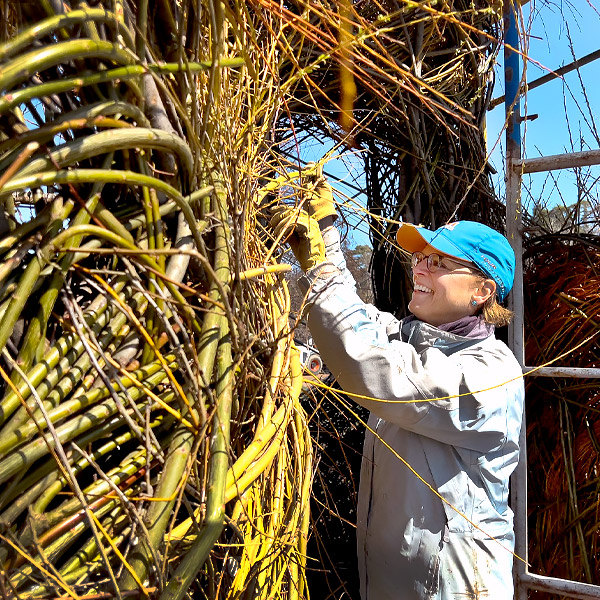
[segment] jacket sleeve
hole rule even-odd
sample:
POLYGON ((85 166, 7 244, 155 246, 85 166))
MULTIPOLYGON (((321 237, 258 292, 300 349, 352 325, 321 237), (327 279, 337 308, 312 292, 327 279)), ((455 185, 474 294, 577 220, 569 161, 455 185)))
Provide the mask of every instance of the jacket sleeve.
POLYGON ((502 447, 512 423, 519 424, 523 399, 521 371, 508 348, 495 340, 487 348, 485 341, 448 356, 436 347, 430 347, 419 353, 411 344, 388 339, 387 330, 391 316, 377 311, 363 303, 337 267, 331 263, 325 263, 313 269, 303 283, 308 290, 309 326, 314 340, 325 362, 342 387, 357 402, 379 417, 404 429, 459 447, 485 452, 502 447))

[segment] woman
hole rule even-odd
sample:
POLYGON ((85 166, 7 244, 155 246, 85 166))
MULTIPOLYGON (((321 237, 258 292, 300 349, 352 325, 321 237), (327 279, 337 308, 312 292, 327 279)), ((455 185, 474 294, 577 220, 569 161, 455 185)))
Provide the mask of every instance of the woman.
POLYGON ((518 461, 518 444, 524 397, 520 366, 506 345, 494 337, 494 325, 507 324, 510 313, 500 305, 513 285, 514 254, 505 237, 482 224, 466 221, 449 224, 433 232, 404 223, 397 233, 397 243, 411 254, 414 290, 408 307, 412 315, 401 321, 362 302, 344 262, 337 230, 331 224, 335 214, 330 188, 323 186, 308 200, 308 207, 323 231, 321 236, 315 220, 304 213, 298 222, 289 210, 275 216, 276 234, 292 229, 291 245, 306 271, 301 284, 308 296, 310 331, 326 364, 350 398, 371 411, 365 440, 359 494, 357 537, 362 600, 402 600, 484 598, 509 599, 513 597, 512 565, 514 541, 511 510, 508 506, 508 480, 518 461))

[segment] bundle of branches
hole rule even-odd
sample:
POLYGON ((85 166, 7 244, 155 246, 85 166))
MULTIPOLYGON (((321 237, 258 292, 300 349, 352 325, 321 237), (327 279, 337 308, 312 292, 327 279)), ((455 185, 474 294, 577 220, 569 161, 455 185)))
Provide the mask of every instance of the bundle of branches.
POLYGON ((493 66, 497 54, 501 3, 481 0, 460 0, 413 2, 290 2, 281 4, 270 0, 252 0, 255 5, 266 6, 290 20, 290 32, 282 42, 288 48, 302 45, 299 57, 304 74, 295 87, 290 107, 294 123, 304 130, 321 132, 363 152, 366 168, 369 217, 373 247, 372 275, 377 307, 395 312, 405 310, 409 285, 392 240, 399 220, 437 227, 452 219, 475 219, 502 231, 505 210, 495 197, 489 178, 484 137, 485 117, 492 88, 493 66))
POLYGON ((0 339, 2 390, 0 405, 0 591, 4 597, 36 598, 66 595, 75 598, 103 592, 116 596, 151 595, 166 600, 197 592, 198 597, 303 597, 312 450, 303 410, 298 402, 303 375, 288 322, 289 296, 279 274, 290 266, 276 264, 278 245, 271 240, 260 212, 266 199, 296 192, 301 176, 273 156, 272 128, 285 97, 285 82, 279 80, 277 42, 286 23, 267 12, 250 14, 246 2, 112 2, 94 4, 50 0, 17 3, 1 2, 4 38, 0 46, 0 197, 3 213, 0 241, 0 339))
MULTIPOLYGON (((600 507, 599 485, 600 459, 600 395, 596 379, 529 378, 527 388, 527 436, 529 472, 529 557, 534 569, 546 575, 600 584, 600 540, 598 522, 600 507)), ((555 366, 600 368, 600 238, 591 235, 583 236, 554 235, 542 237, 529 243, 525 257, 525 285, 527 313, 526 364, 539 365, 554 361, 555 366)))
POLYGON ((360 599, 360 587, 356 547, 356 512, 364 433, 364 425, 368 420, 368 411, 348 400, 337 383, 331 375, 320 386, 312 385, 301 397, 309 416, 310 429, 318 458, 318 467, 312 489, 311 532, 307 548, 311 561, 307 563, 306 576, 313 600, 339 598, 360 599))

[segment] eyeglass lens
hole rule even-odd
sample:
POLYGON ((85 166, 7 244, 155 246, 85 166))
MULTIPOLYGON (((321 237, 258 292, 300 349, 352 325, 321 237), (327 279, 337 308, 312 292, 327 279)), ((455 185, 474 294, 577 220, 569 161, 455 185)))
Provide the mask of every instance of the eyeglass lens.
POLYGON ((413 269, 422 261, 426 259, 427 260, 426 265, 428 270, 433 273, 438 269, 441 263, 441 257, 437 254, 433 253, 425 257, 424 253, 418 252, 412 253, 411 262, 413 269))
MULTIPOLYGON (((411 263, 413 270, 421 261, 426 260, 426 266, 429 272, 433 273, 437 271, 440 267, 448 270, 452 270, 452 268, 445 265, 441 256, 435 253, 430 254, 426 256, 421 252, 414 252, 411 256, 411 263)), ((472 272, 474 272, 472 267, 457 260, 450 259, 451 262, 455 262, 459 267, 457 268, 467 268, 472 272)))

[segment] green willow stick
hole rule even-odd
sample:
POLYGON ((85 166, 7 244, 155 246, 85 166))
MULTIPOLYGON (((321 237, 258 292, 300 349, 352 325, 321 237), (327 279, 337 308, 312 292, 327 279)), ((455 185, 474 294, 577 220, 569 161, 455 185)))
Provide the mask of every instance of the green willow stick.
MULTIPOLYGON (((217 350, 221 334, 221 317, 223 313, 213 309, 208 311, 204 319, 201 334, 197 343, 198 361, 198 366, 201 376, 201 385, 205 386, 212 378, 217 350)), ((215 231, 216 236, 215 267, 213 271, 215 279, 212 281, 208 296, 210 301, 216 306, 222 303, 223 297, 221 290, 227 293, 229 289, 230 274, 229 270, 227 241, 222 231, 223 226, 219 225, 215 231)), ((199 414, 205 414, 205 410, 202 406, 199 414)), ((202 398, 197 399, 201 402, 202 398)))
MULTIPOLYGON (((44 405, 53 408, 57 406, 73 391, 73 397, 77 397, 91 389, 97 379, 98 375, 92 368, 93 363, 89 353, 85 351, 67 372, 51 389, 47 394, 44 405)), ((130 324, 124 324, 115 335, 111 329, 103 333, 98 341, 100 347, 106 354, 113 355, 131 330, 130 324)), ((104 369, 105 363, 103 358, 97 357, 98 362, 104 369)), ((34 412, 34 418, 38 414, 34 412)), ((43 397, 37 392, 41 399, 43 397)))
POLYGON ((45 227, 51 218, 51 205, 47 205, 40 214, 18 226, 12 231, 6 234, 0 241, 0 253, 8 251, 26 236, 40 227, 45 227))
MULTIPOLYGON (((123 224, 127 232, 132 231, 137 229, 143 226, 145 222, 145 218, 140 214, 131 218, 123 224)), ((177 204, 171 200, 170 200, 160 205, 159 209, 159 213, 162 218, 176 211, 177 209, 177 204)), ((203 223, 201 221, 198 226, 201 227, 203 223)), ((188 199, 189 202, 189 196, 188 199)))
POLYGON ((185 555, 159 600, 181 600, 187 593, 188 589, 204 564, 225 526, 225 499, 226 477, 229 465, 230 423, 231 418, 233 366, 231 351, 231 344, 228 333, 228 323, 226 317, 221 317, 221 330, 222 336, 217 357, 217 408, 213 421, 213 434, 210 447, 209 478, 207 492, 206 515, 200 531, 192 546, 185 555))
POLYGON ((51 486, 58 478, 58 470, 54 469, 25 492, 20 494, 0 516, 0 523, 6 526, 13 524, 23 511, 27 510, 29 506, 33 504, 43 491, 51 486))
MULTIPOLYGON (((140 214, 133 217, 123 224, 126 233, 144 226, 145 222, 145 217, 140 214)), ((158 211, 159 216, 162 218, 176 211, 178 207, 174 201, 170 200, 159 206, 158 211)), ((192 205, 200 198, 212 191, 212 185, 197 191, 191 194, 185 198, 188 203, 192 205)), ((109 219, 117 220, 112 213, 103 207, 99 207, 98 219, 103 223, 105 216, 109 219)), ((198 222, 198 230, 201 234, 209 225, 205 220, 198 222)), ((118 232, 113 224, 113 221, 109 221, 110 227, 107 223, 107 228, 114 231, 126 239, 128 239, 126 236, 118 232)), ((133 236, 130 240, 133 241, 133 236)), ((116 221, 120 224, 120 221, 116 221)))
MULTIPOLYGON (((94 560, 99 554, 96 540, 92 537, 88 542, 79 549, 60 569, 61 576, 67 581, 71 581, 76 580, 79 576, 81 569, 85 570, 90 568, 90 563, 94 565, 94 560)), ((114 530, 121 531, 117 541, 122 541, 127 534, 131 532, 131 527, 128 527, 129 520, 127 515, 123 515, 115 521, 114 530)))
MULTIPOLYGON (((57 527, 38 536, 33 534, 30 528, 19 540, 22 546, 28 547, 35 542, 35 548, 46 558, 50 556, 56 562, 72 544, 76 537, 90 529, 90 520, 88 516, 92 513, 99 518, 116 507, 121 511, 123 507, 119 500, 105 496, 89 505, 84 499, 85 506, 81 506, 77 513, 72 515, 57 527)), ((28 559, 22 556, 17 556, 13 561, 12 566, 13 570, 26 562, 31 562, 36 559, 33 555, 28 559)), ((28 574, 27 566, 20 568, 20 574, 28 574)), ((136 490, 131 489, 125 491, 125 495, 130 495, 136 490)), ((30 520, 29 525, 38 525, 36 521, 30 520)), ((93 532, 94 538, 98 537, 93 532)), ((13 582, 18 585, 18 581, 13 582)))
MULTIPOLYGON (((116 486, 124 480, 123 475, 132 476, 147 463, 146 451, 139 449, 133 457, 129 457, 108 475, 116 486)), ((61 474, 57 482, 52 486, 47 488, 42 497, 32 507, 31 511, 33 515, 42 514, 50 503, 63 488, 69 484, 66 478, 61 474)), ((133 439, 133 432, 126 431, 113 440, 108 441, 90 454, 92 460, 96 460, 112 452, 122 444, 133 439)), ((63 505, 51 513, 43 516, 49 526, 54 525, 79 508, 78 502, 73 502, 69 505, 63 505)), ((94 486, 102 485, 99 481, 85 490, 84 494, 99 496, 107 493, 107 487, 99 488, 94 486)), ((171 423, 172 419, 160 414, 151 422, 150 427, 154 430, 167 423, 171 423)), ((73 468, 76 475, 90 466, 88 458, 83 456, 75 464, 73 468)), ((76 441, 81 447, 86 441, 86 436, 83 436, 76 441)), ((172 437, 163 435, 163 443, 167 444, 172 437)), ((119 420, 124 423, 124 418, 120 416, 119 420)))
MULTIPOLYGON (((0 516, 0 522, 11 523, 18 517, 21 512, 34 503, 43 492, 51 490, 54 482, 60 478, 57 494, 67 482, 57 469, 53 458, 50 462, 48 472, 40 478, 36 472, 33 476, 21 481, 7 498, 3 505, 11 504, 0 516), (32 485, 32 481, 37 481, 32 485)), ((115 438, 105 443, 91 453, 92 460, 97 460, 131 440, 133 435, 132 431, 126 431, 115 438)), ((88 458, 81 457, 73 467, 73 473, 78 474, 90 465, 88 458)), ((86 446, 98 435, 94 432, 91 436, 84 436, 77 440, 79 444, 86 446)), ((161 415, 149 425, 153 429, 163 422, 165 418, 161 415)), ((43 511, 33 509, 34 513, 43 511)))
MULTIPOLYGON (((110 436, 111 432, 120 427, 125 423, 124 417, 120 415, 116 416, 89 432, 77 438, 78 445, 82 446, 110 436)), ((42 515, 49 505, 65 486, 70 484, 61 472, 59 479, 54 485, 47 488, 31 508, 32 515, 42 515)), ((45 513, 40 522, 40 528, 53 526, 81 508, 77 498, 63 504, 49 513, 45 513)), ((139 451, 133 456, 124 461, 110 475, 114 481, 119 483, 123 480, 118 478, 118 472, 125 468, 124 475, 130 476, 135 473, 146 464, 145 449, 140 467, 135 467, 139 451)), ((166 423, 172 423, 172 418, 159 414, 155 420, 157 426, 166 423)), ((92 492, 99 489, 91 486, 84 493, 92 492)), ((56 462, 53 457, 49 462, 53 462, 56 469, 56 462)), ((114 448, 107 448, 107 452, 114 450, 114 448)), ((93 485, 100 485, 104 482, 97 482, 93 485)), ((105 494, 109 492, 105 490, 105 494)))
MULTIPOLYGON (((37 584, 36 586, 23 590, 19 590, 19 600, 43 600, 46 598, 55 598, 57 593, 57 585, 47 584, 37 584)), ((78 568, 77 570, 67 575, 61 575, 61 580, 66 584, 72 584, 80 580, 91 580, 102 564, 97 561, 86 566, 78 568)), ((82 595, 78 599, 83 600, 82 595)), ((67 596, 70 600, 71 596, 67 596)))
MULTIPOLYGON (((44 127, 43 136, 40 128, 29 131, 31 134, 26 137, 35 139, 35 142, 41 146, 46 144, 57 137, 66 132, 73 134, 78 130, 94 128, 103 129, 134 129, 135 126, 127 121, 107 116, 102 116, 91 119, 82 118, 74 120, 64 121, 59 125, 53 122, 50 126, 44 127)), ((16 150, 21 147, 18 140, 11 139, 0 145, 0 155, 3 157, 1 162, 0 171, 4 170, 5 166, 11 161, 14 156, 16 150)))
POLYGON ((144 61, 147 42, 148 4, 148 0, 138 0, 137 13, 137 23, 135 45, 135 51, 138 57, 144 61))
MULTIPOLYGON (((211 147, 215 136, 215 129, 218 125, 218 118, 210 118, 211 112, 219 106, 219 100, 221 96, 221 71, 218 67, 219 58, 223 55, 224 31, 224 11, 222 2, 208 2, 208 8, 213 26, 212 34, 210 39, 211 67, 209 74, 208 88, 210 91, 211 101, 207 103, 204 108, 203 122, 200 132, 200 141, 202 145, 204 156, 210 156, 211 147)), ((205 202, 201 206, 206 209, 209 205, 205 202)), ((204 210, 201 214, 204 218, 204 210)))
MULTIPOLYGON (((148 190, 150 199, 151 207, 152 230, 154 234, 155 243, 155 247, 158 251, 165 249, 165 244, 163 228, 163 223, 160 214, 160 206, 158 196, 153 188, 143 188, 148 190)), ((156 307, 152 311, 157 310, 159 313, 155 330, 156 336, 160 335, 162 329, 160 315, 165 315, 165 303, 163 299, 163 294, 158 294, 156 301, 156 307)), ((162 271, 167 275, 166 264, 166 256, 159 254, 157 257, 157 261, 162 271)), ((165 286, 160 278, 153 277, 152 280, 157 287, 162 290, 165 286)))
MULTIPOLYGON (((51 472, 56 470, 57 465, 53 456, 31 473, 25 476, 2 502, 1 508, 5 508, 9 503, 45 477, 51 472)), ((81 436, 77 438, 77 443, 82 446, 86 446, 104 438, 109 438, 111 433, 123 424, 124 420, 122 416, 117 415, 81 436)), ((170 415, 158 414, 151 427, 156 427, 167 426, 174 420, 170 415)), ((40 498, 32 507, 32 513, 42 513, 54 496, 50 496, 45 504, 40 498)), ((117 446, 108 446, 112 443, 120 438, 120 436, 106 443, 106 453, 111 452, 117 446)), ((56 491, 57 494, 67 482, 63 475, 59 474, 62 484, 61 488, 56 491)), ((50 488, 46 488, 43 492, 45 495, 49 493, 50 488)), ((167 396, 163 396, 164 401, 169 401, 167 396)))
MULTIPOLYGON (((54 241, 55 247, 60 248, 70 237, 84 233, 90 233, 105 239, 122 248, 138 251, 137 246, 131 244, 119 236, 107 230, 91 225, 81 225, 83 226, 73 227, 63 232, 56 237, 54 241)), ((179 302, 186 313, 191 319, 191 323, 198 331, 200 327, 193 311, 181 293, 176 285, 165 279, 165 284, 176 301, 179 302)), ((135 254, 138 260, 158 273, 164 274, 156 261, 150 257, 144 254, 135 254)), ((188 210, 191 211, 188 205, 188 210)))
MULTIPOLYGON (((74 364, 67 366, 65 370, 54 369, 49 375, 38 387, 36 391, 46 410, 50 411, 58 406, 80 381, 77 390, 89 391, 91 383, 84 378, 93 364, 87 352, 78 357, 74 364)), ((23 424, 29 421, 34 422, 43 420, 41 411, 34 400, 30 400, 21 406, 1 431, 2 439, 7 439, 18 431, 23 424)))
MULTIPOLYGON (((0 505, 0 509, 8 509, 13 501, 23 495, 30 489, 35 487, 49 475, 55 472, 58 478, 58 472, 56 469, 56 461, 52 458, 45 462, 31 473, 28 474, 12 488, 6 496, 2 498, 0 505)), ((49 486, 44 486, 41 492, 42 494, 49 486)))
MULTIPOLYGON (((78 510, 70 515, 64 507, 60 510, 55 511, 45 518, 52 520, 54 515, 67 514, 67 518, 63 519, 52 528, 37 536, 38 545, 45 546, 71 529, 75 523, 87 522, 95 538, 99 541, 93 522, 89 517, 92 512, 98 513, 99 509, 104 506, 114 498, 114 494, 103 493, 90 503, 85 494, 80 489, 77 498, 67 503, 73 506, 78 510)), ((135 491, 139 491, 139 482, 147 470, 144 459, 145 449, 138 453, 138 468, 133 465, 133 461, 129 461, 128 465, 133 467, 133 474, 123 481, 123 472, 128 466, 122 464, 120 468, 115 471, 114 482, 109 479, 110 474, 102 478, 101 484, 113 491, 119 488, 117 501, 126 507, 129 503, 126 498, 135 491), (117 485, 116 480, 120 480, 123 482, 117 485), (141 467, 139 461, 142 460, 141 467)), ((106 562, 106 553, 100 548, 103 558, 106 562)), ((30 521, 31 525, 35 526, 40 521, 30 521)), ((25 545, 22 535, 19 540, 21 544, 25 545)), ((115 589, 118 589, 116 580, 114 580, 115 589)))
MULTIPOLYGON (((48 254, 49 244, 47 244, 40 249, 39 254, 35 254, 31 259, 19 281, 18 287, 15 291, 4 315, 0 327, 0 352, 4 349, 8 340, 12 334, 15 325, 40 276, 43 267, 45 267, 45 259, 48 254)), ((57 232, 62 225, 62 221, 67 218, 73 206, 71 200, 64 205, 58 199, 54 201, 53 216, 50 227, 49 233, 51 238, 57 232)))
MULTIPOLYGON (((54 386, 48 385, 50 390, 47 394, 47 403, 52 407, 56 406, 61 402, 74 390, 73 397, 76 397, 88 391, 97 379, 98 374, 91 368, 93 363, 89 353, 85 351, 69 369, 62 378, 58 380, 54 386)), ((131 331, 131 325, 126 323, 115 332, 118 326, 117 317, 111 321, 109 328, 101 333, 98 342, 100 350, 109 355, 115 354, 121 344, 127 337, 131 331)), ((105 362, 102 357, 95 357, 104 368, 105 362)), ((92 334, 96 334, 92 328, 92 334)), ((38 396, 42 397, 38 390, 38 396)))
MULTIPOLYGON (((233 368, 228 318, 224 315, 212 310, 205 318, 206 322, 214 321, 214 325, 207 325, 205 345, 200 351, 199 361, 201 365, 203 353, 216 362, 216 380, 217 404, 212 426, 209 465, 209 475, 205 518, 198 536, 178 567, 174 575, 160 596, 160 600, 181 600, 204 564, 223 529, 225 521, 225 495, 229 458, 233 368), (218 345, 217 357, 212 356, 212 347, 215 343, 214 339, 218 345)), ((223 288, 213 281, 211 292, 215 300, 221 299, 220 290, 229 288, 230 272, 228 237, 226 227, 225 200, 220 193, 215 200, 221 220, 215 231, 215 242, 216 246, 214 271, 223 288)), ((205 375, 210 374, 205 369, 205 375)))
POLYGON ((134 50, 134 44, 129 30, 117 19, 115 14, 102 8, 85 8, 73 10, 65 14, 51 17, 37 23, 23 31, 0 47, 0 62, 20 52, 35 41, 53 33, 58 29, 67 28, 90 21, 101 22, 111 27, 115 27, 128 48, 134 50))
MULTIPOLYGON (((44 554, 43 559, 51 564, 58 559, 76 542, 80 535, 88 529, 88 524, 85 520, 81 520, 59 538, 53 541, 43 548, 44 554)), ((15 573, 11 573, 10 578, 10 582, 13 587, 17 589, 30 580, 33 573, 37 570, 32 564, 28 563, 19 568, 15 573)), ((122 510, 119 506, 119 501, 113 499, 104 504, 94 513, 97 518, 101 518, 105 516, 117 507, 122 510)), ((42 558, 36 553, 31 557, 37 559, 42 558)), ((17 561, 17 564, 22 564, 23 559, 17 561)))
MULTIPOLYGON (((61 443, 68 442, 91 428, 97 426, 99 422, 112 416, 119 411, 115 401, 110 398, 101 404, 94 406, 89 410, 64 423, 55 429, 61 443)), ((54 440, 40 437, 20 448, 18 452, 10 455, 0 461, 0 483, 4 482, 21 470, 25 469, 54 448, 54 440)), ((168 379, 165 373, 161 370, 144 382, 146 386, 151 388, 168 379)), ((134 387, 129 393, 133 402, 146 395, 143 391, 134 387)))
POLYGON ((7 309, 13 294, 18 284, 16 274, 12 274, 9 280, 4 282, 0 290, 0 322, 1 322, 7 309))
MULTIPOLYGON (((169 502, 161 503, 160 512, 151 505, 150 510, 153 521, 149 521, 147 526, 150 534, 149 540, 142 542, 132 561, 132 565, 139 580, 145 581, 151 565, 152 552, 157 550, 163 539, 175 500, 174 496, 181 479, 172 477, 163 471, 160 498, 170 498, 169 502)), ((198 347, 198 367, 203 375, 203 382, 210 382, 219 343, 223 336, 223 328, 227 328, 227 320, 222 313, 212 310, 205 315, 198 347)), ((215 274, 221 281, 221 285, 227 285, 229 281, 228 247, 222 224, 216 228, 215 274)), ((182 429, 180 433, 180 444, 177 454, 172 457, 172 461, 177 465, 178 470, 185 468, 193 443, 194 436, 182 429)), ((138 588, 133 574, 126 572, 123 577, 122 584, 124 590, 132 590, 138 588)), ((220 289, 214 281, 208 294, 210 299, 217 302, 221 299, 220 289)))
POLYGON ((80 37, 86 37, 94 41, 98 41, 103 40, 99 33, 98 28, 95 22, 91 20, 85 20, 82 25, 82 34, 80 37), (83 32, 85 32, 85 35, 83 35, 83 32))
MULTIPOLYGON (((152 211, 152 218, 154 225, 156 241, 156 247, 159 251, 165 248, 164 228, 160 212, 160 204, 158 196, 153 188, 149 188, 152 211)), ((159 254, 158 261, 162 269, 166 272, 166 257, 159 254)), ((159 308, 162 308, 163 304, 162 300, 159 300, 159 308)))
MULTIPOLYGON (((208 194, 214 190, 213 186, 207 186, 195 191, 184 198, 191 206, 208 194)), ((159 214, 161 218, 166 216, 177 210, 177 205, 172 199, 159 206, 159 214)), ((143 226, 145 222, 143 215, 133 217, 128 221, 124 225, 127 231, 131 231, 143 226)), ((201 220, 198 224, 200 233, 202 233, 209 223, 201 220)))
MULTIPOLYGON (((131 555, 130 563, 139 580, 145 581, 153 563, 160 574, 160 565, 156 564, 157 553, 163 542, 166 529, 169 522, 172 517, 172 513, 177 497, 177 493, 186 477, 185 473, 196 434, 187 427, 179 426, 174 434, 165 463, 162 469, 158 485, 154 497, 162 499, 150 502, 144 521, 148 532, 148 537, 142 536, 131 555)), ((125 570, 120 581, 120 588, 124 591, 138 589, 137 583, 131 572, 125 570)))
MULTIPOLYGON (((52 381, 57 380, 61 374, 67 372, 70 366, 84 350, 84 345, 75 332, 70 332, 58 339, 54 345, 46 354, 43 359, 27 373, 27 380, 17 385, 17 393, 10 391, 0 405, 0 427, 20 405, 22 399, 27 399, 31 394, 31 387, 38 389, 45 394, 53 387, 52 381), (39 387, 46 378, 50 387, 46 392, 45 386, 39 387)), ((127 321, 120 311, 113 317, 107 309, 110 306, 105 297, 99 295, 85 311, 85 317, 88 325, 92 326, 94 332, 101 331, 109 322, 120 326, 127 321)), ((132 303, 133 307, 138 311, 145 301, 142 294, 136 294, 131 300, 130 291, 127 287, 123 295, 123 299, 132 303)), ((118 294, 124 286, 126 281, 120 280, 113 287, 118 294)))
MULTIPOLYGON (((77 90, 83 87, 117 80, 127 82, 133 79, 137 79, 147 72, 162 74, 185 72, 198 72, 206 70, 212 65, 208 62, 204 63, 197 62, 184 64, 174 63, 168 63, 157 65, 134 65, 127 67, 121 67, 101 72, 63 79, 15 90, 0 97, 0 115, 4 114, 11 109, 22 104, 34 99, 77 90)), ((243 58, 233 58, 229 59, 221 59, 218 66, 222 68, 233 68, 242 66, 244 62, 243 58)))
MULTIPOLYGON (((31 411, 37 413, 35 400, 28 399, 31 395, 31 386, 35 388, 38 396, 42 401, 47 400, 51 406, 55 406, 79 382, 74 379, 80 372, 82 377, 88 371, 91 364, 91 359, 88 355, 83 353, 84 347, 82 340, 77 339, 76 343, 62 358, 56 367, 46 373, 46 365, 44 360, 32 369, 34 379, 27 378, 19 384, 27 392, 22 394, 11 392, 2 404, 3 417, 7 417, 20 406, 19 410, 14 415, 4 426, 1 431, 2 436, 6 437, 28 419, 31 411), (36 370, 37 366, 42 367, 36 370), (24 406, 21 402, 25 402, 24 406)), ((103 315, 99 321, 94 324, 94 329, 100 329, 109 317, 103 315)), ((126 319, 125 315, 118 314, 111 323, 117 325, 126 319)), ((113 332, 110 328, 101 339, 109 339, 113 337, 113 332)))
MULTIPOLYGON (((60 567, 60 577, 67 583, 74 583, 79 580, 91 581, 94 574, 102 565, 100 561, 100 553, 96 539, 92 537, 68 559, 64 565, 60 567)), ((128 516, 118 507, 102 520, 102 526, 106 529, 112 529, 116 534, 113 539, 117 545, 121 544, 127 535, 131 534, 131 528, 127 527, 128 516), (115 518, 118 510, 121 514, 115 518)), ((56 597, 56 587, 39 584, 26 590, 20 591, 19 600, 33 600, 37 598, 56 597)))
POLYGON ((27 258, 31 253, 35 246, 37 246, 41 240, 40 234, 30 237, 4 256, 0 265, 0 284, 4 283, 8 279, 14 274, 18 273, 23 260, 27 258))
MULTIPOLYGON (((39 299, 39 310, 30 322, 20 349, 17 360, 22 370, 27 372, 33 363, 41 360, 45 347, 48 322, 61 289, 64 283, 65 275, 72 263, 73 255, 62 257, 59 264, 59 268, 54 274, 50 282, 39 299)), ((88 223, 99 202, 104 184, 96 183, 91 190, 90 197, 84 206, 80 208, 72 221, 71 226, 84 225, 88 223)), ((109 168, 113 158, 113 153, 109 152, 105 158, 102 166, 103 170, 109 168)), ((70 243, 72 247, 78 247, 81 243, 84 236, 76 236, 70 243)), ((20 377, 15 370, 11 376, 11 380, 16 384, 20 381, 20 377)))
POLYGON ((120 48, 118 44, 102 41, 95 41, 87 39, 76 39, 48 45, 25 53, 9 61, 0 67, 0 90, 7 90, 19 83, 28 79, 37 73, 75 59, 99 58, 123 65, 130 65, 134 63, 135 59, 130 52, 120 48))
MULTIPOLYGON (((64 402, 48 412, 49 420, 54 423, 78 412, 82 409, 104 400, 110 395, 110 390, 105 387, 99 387, 77 397, 64 402)), ((47 423, 43 420, 36 422, 29 420, 11 434, 7 435, 3 432, 0 441, 0 455, 5 454, 28 439, 36 432, 41 431, 47 427, 47 423)), ((121 386, 127 389, 134 386, 134 382, 152 381, 155 374, 162 371, 162 365, 156 361, 120 379, 120 383, 115 381, 111 385, 112 389, 116 391, 122 390, 121 386)), ((173 361, 174 355, 170 355, 164 358, 168 363, 173 361)))
MULTIPOLYGON (((90 124, 94 123, 96 118, 116 115, 129 118, 139 125, 145 128, 151 128, 150 123, 140 108, 128 102, 115 100, 97 102, 57 116, 51 122, 22 134, 13 143, 25 144, 31 141, 36 141, 41 144, 53 139, 56 134, 64 130, 64 124, 83 121, 90 124)), ((3 160, 0 165, 5 165, 3 160)), ((123 124, 129 124, 126 120, 123 124)))
POLYGON ((53 168, 58 165, 61 169, 92 157, 113 152, 146 148, 176 153, 187 175, 192 171, 193 160, 189 146, 178 136, 157 129, 137 127, 134 128, 105 130, 62 145, 50 152, 49 156, 29 160, 26 166, 19 171, 15 177, 19 178, 53 168))
MULTIPOLYGON (((75 169, 67 171, 55 171, 39 173, 11 180, 4 188, 0 198, 13 192, 30 187, 35 188, 51 185, 103 182, 108 183, 119 183, 127 185, 139 185, 152 187, 163 192, 175 201, 184 214, 189 225, 198 248, 202 248, 204 245, 197 222, 189 203, 191 196, 183 197, 178 190, 166 183, 156 178, 129 171, 115 170, 107 171, 100 169, 75 169)), ((58 244, 54 239, 54 246, 59 247, 66 239, 72 235, 71 228, 56 236, 62 240, 58 244)), ((209 194, 213 188, 209 186, 199 190, 196 199, 209 194)), ((95 232, 100 235, 99 231, 106 235, 106 231, 96 227, 95 232)), ((153 268, 158 268, 157 264, 153 262, 153 268)), ((123 239, 115 235, 113 239, 123 239)))
POLYGON ((90 118, 82 118, 70 120, 64 120, 58 125, 58 119, 43 127, 31 130, 19 138, 19 140, 12 138, 0 145, 0 173, 6 172, 17 156, 22 146, 18 142, 33 139, 40 146, 45 146, 52 141, 65 132, 69 132, 74 134, 76 130, 95 128, 113 129, 117 128, 130 130, 136 127, 127 121, 105 116, 90 118))
POLYGON ((125 239, 132 244, 135 244, 135 240, 129 231, 118 219, 112 212, 99 204, 94 214, 98 221, 108 229, 125 239))
MULTIPOLYGON (((57 508, 43 515, 43 518, 32 520, 28 529, 24 530, 19 538, 20 543, 27 546, 37 537, 40 542, 46 542, 61 536, 75 521, 85 518, 85 511, 79 498, 75 497, 64 502, 57 508)), ((125 489, 131 488, 142 476, 147 464, 146 450, 142 448, 136 452, 134 456, 123 462, 116 468, 106 474, 115 486, 121 486, 125 489)), ((112 490, 110 484, 103 478, 86 487, 82 492, 85 502, 96 507, 102 506, 109 501, 112 490)), ((60 490, 65 485, 63 476, 62 487, 55 485, 53 490, 47 490, 48 496, 53 499, 60 490)), ((42 515, 34 507, 31 513, 35 516, 42 515)), ((42 502, 48 505, 48 497, 42 502)))
MULTIPOLYGON (((139 445, 134 452, 123 458, 119 464, 108 471, 106 475, 113 485, 127 487, 133 484, 136 479, 142 476, 140 472, 149 466, 148 449, 139 445)), ((79 498, 70 498, 51 511, 44 514, 44 518, 40 522, 41 528, 53 527, 81 509, 79 498)), ((168 448, 172 441, 174 434, 171 427, 175 420, 172 416, 159 413, 155 418, 153 422, 158 429, 157 434, 161 435, 161 448, 168 448)), ((83 493, 91 502, 104 498, 112 489, 110 484, 103 478, 99 478, 84 489, 83 493)), ((39 500, 32 508, 32 514, 41 514, 60 489, 70 483, 61 473, 60 480, 62 487, 47 491, 48 497, 39 500)), ((170 391, 160 395, 163 403, 171 403, 175 397, 174 392, 170 391)), ((80 447, 86 439, 87 434, 76 439, 80 447)), ((158 404, 146 404, 153 409, 159 409, 158 404)), ((119 414, 118 419, 121 424, 125 423, 124 417, 119 414)))
MULTIPOLYGON (((149 249, 153 250, 157 248, 157 244, 156 229, 159 223, 155 223, 152 202, 150 196, 150 188, 144 187, 142 190, 142 205, 145 218, 145 226, 144 231, 149 249)), ((155 319, 154 310, 150 306, 146 319, 146 329, 153 339, 157 339, 160 334, 159 330, 155 323, 155 319)), ((141 362, 144 364, 151 361, 154 353, 152 347, 145 341, 143 346, 141 362)), ((155 273, 148 274, 149 284, 149 293, 156 294, 157 277, 155 273)), ((140 155, 138 158, 139 170, 146 176, 148 170, 140 155)), ((164 268, 163 264, 159 262, 160 258, 156 261, 164 268)))

